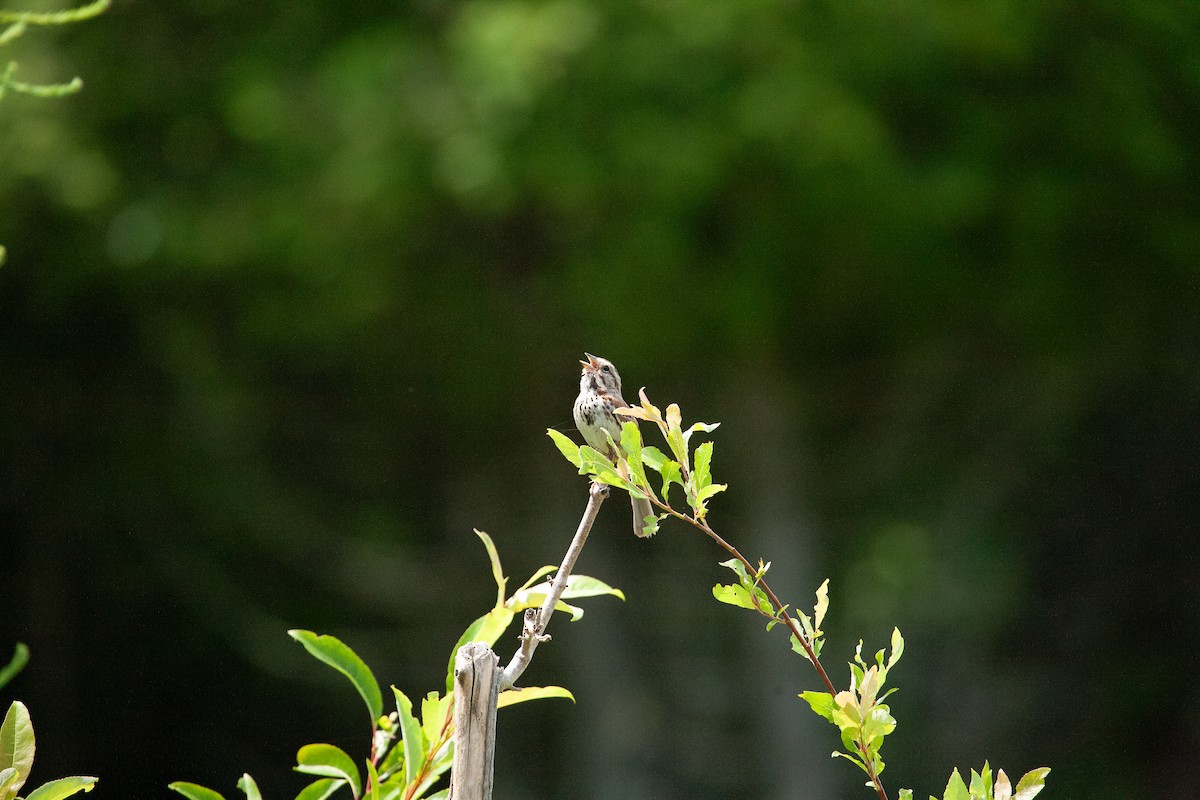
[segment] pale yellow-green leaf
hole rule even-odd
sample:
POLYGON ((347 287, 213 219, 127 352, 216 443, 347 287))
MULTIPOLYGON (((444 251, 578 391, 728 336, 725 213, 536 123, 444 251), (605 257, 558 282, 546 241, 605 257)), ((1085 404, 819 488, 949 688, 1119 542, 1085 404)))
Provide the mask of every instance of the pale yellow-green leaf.
POLYGON ((623 592, 594 577, 578 574, 574 574, 568 577, 566 588, 561 596, 566 599, 571 599, 607 595, 611 595, 625 601, 625 596, 623 592))
POLYGON ((547 433, 563 455, 568 461, 579 468, 581 458, 580 451, 580 447, 577 445, 565 435, 554 429, 548 428, 547 433))
MULTIPOLYGON (((88 776, 73 776, 70 777, 52 780, 42 785, 26 796, 25 800, 62 800, 79 792, 91 792, 99 778, 88 776)), ((260 796, 249 800, 261 800, 260 796)))
POLYGON ((246 797, 246 800, 263 800, 256 782, 248 773, 244 773, 237 783, 237 787, 242 790, 246 797))
POLYGON ((190 800, 224 800, 223 795, 206 787, 193 783, 181 781, 178 781, 168 784, 168 788, 182 795, 190 800))
POLYGON ((431 748, 440 738, 446 727, 447 720, 452 708, 453 694, 440 698, 437 691, 432 691, 422 700, 421 715, 421 727, 424 738, 431 748))
POLYGON ((16 774, 9 778, 8 797, 14 796, 27 780, 33 764, 35 748, 35 737, 30 715, 26 706, 21 701, 12 701, 0 727, 0 769, 13 768, 16 774))
POLYGON ((619 416, 638 419, 650 422, 657 422, 657 417, 652 413, 643 408, 634 406, 632 407, 618 408, 614 410, 614 413, 619 416))
POLYGON ((377 769, 374 763, 369 759, 365 759, 365 765, 367 770, 368 784, 362 800, 379 800, 379 777, 377 769))
POLYGON ((404 752, 404 772, 406 785, 410 785, 416 780, 418 772, 424 761, 426 746, 420 724, 413 715, 411 702, 404 692, 393 685, 392 688, 396 702, 403 739, 402 744, 404 752))
POLYGON ((894 628, 891 639, 891 654, 887 666, 889 669, 900 660, 902 654, 904 649, 904 640, 898 628, 894 628))
POLYGON ((1013 796, 1013 800, 1032 800, 1045 786, 1045 779, 1051 770, 1048 766, 1032 770, 1025 774, 1018 783, 1013 796))
POLYGON ((522 585, 518 591, 523 591, 536 583, 540 579, 546 575, 557 570, 559 568, 554 565, 545 565, 540 568, 522 585))
POLYGON ((561 698, 568 699, 574 702, 574 696, 569 690, 558 686, 544 686, 540 687, 526 687, 518 689, 512 689, 499 693, 497 701, 497 708, 503 708, 532 700, 548 698, 561 698))
POLYGON ((486 533, 478 529, 473 529, 483 543, 487 552, 491 566, 492 574, 497 586, 497 595, 496 608, 504 604, 507 580, 504 575, 497 549, 491 537, 486 533))
POLYGON ((297 772, 331 778, 338 778, 349 782, 356 797, 361 794, 361 775, 354 760, 336 745, 319 743, 302 746, 297 754, 297 764, 294 768, 297 772))

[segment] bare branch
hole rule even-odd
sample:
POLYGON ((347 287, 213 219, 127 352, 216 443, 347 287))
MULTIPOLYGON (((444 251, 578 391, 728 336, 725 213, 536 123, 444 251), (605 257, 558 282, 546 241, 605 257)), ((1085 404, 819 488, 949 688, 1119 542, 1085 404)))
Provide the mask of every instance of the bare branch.
POLYGON ((589 491, 589 500, 576 533, 566 553, 543 604, 536 612, 532 609, 526 611, 520 638, 521 644, 510 662, 504 669, 500 679, 500 692, 512 688, 528 666, 535 650, 542 640, 550 638, 544 633, 549 621, 561 597, 596 518, 600 506, 610 491, 606 485, 593 481, 589 491))

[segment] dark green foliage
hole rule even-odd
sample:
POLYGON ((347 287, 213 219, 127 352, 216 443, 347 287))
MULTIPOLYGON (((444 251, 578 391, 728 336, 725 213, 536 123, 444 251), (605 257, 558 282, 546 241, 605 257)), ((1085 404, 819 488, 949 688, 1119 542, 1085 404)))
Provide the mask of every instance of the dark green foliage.
MULTIPOLYGON (((1200 738, 1169 677, 1200 648, 1200 606, 1192 595, 1200 473, 1200 274, 1200 15, 1194 2, 786 2, 779 0, 379 2, 125 2, 82 24, 32 30, 1 49, 30 83, 85 78, 86 91, 52 101, 9 92, 0 103, 0 420, 0 519, 8 593, 0 643, 26 641, 56 667, 10 683, 78 758, 51 774, 100 771, 116 796, 152 797, 191 754, 195 779, 217 785, 234 751, 261 780, 290 757, 258 746, 331 694, 298 667, 289 627, 336 633, 383 673, 441 680, 447 643, 487 599, 459 554, 479 524, 529 573, 568 536, 539 509, 579 506, 578 483, 546 471, 542 429, 569 429, 575 359, 586 349, 608 353, 629 383, 722 422, 715 455, 741 496, 717 496, 728 522, 805 548, 795 599, 829 575, 841 596, 829 627, 884 642, 894 623, 905 632, 911 681, 892 703, 906 726, 889 739, 897 785, 934 786, 950 763, 1052 763, 1061 797, 1193 796, 1179 764, 1200 738), (1097 696, 1083 720, 1066 704, 1045 725, 1043 697, 1097 696), (189 725, 162 751, 164 697, 189 725), (1002 708, 973 693, 979 678, 1012 687, 1002 708), (462 597, 434 599, 433 586, 454 586, 462 597)), ((638 550, 614 536, 595 550, 609 575, 654 615, 612 624, 621 670, 590 672, 577 721, 546 712, 537 746, 555 768, 509 767, 524 779, 514 796, 567 796, 570 782, 603 775, 610 796, 683 794, 699 799, 782 793, 801 733, 763 740, 769 705, 738 719, 669 696, 657 710, 636 702, 686 678, 726 692, 753 691, 739 643, 762 630, 715 621, 711 603, 678 603, 676 586, 718 580, 667 544, 638 550), (677 767, 632 740, 606 751, 582 747, 585 730, 626 723, 695 758, 677 767), (726 782, 710 766, 721 757, 748 770, 754 785, 726 782), (682 706, 688 725, 663 720, 682 706)), ((362 726, 349 703, 322 709, 346 741, 362 726)))

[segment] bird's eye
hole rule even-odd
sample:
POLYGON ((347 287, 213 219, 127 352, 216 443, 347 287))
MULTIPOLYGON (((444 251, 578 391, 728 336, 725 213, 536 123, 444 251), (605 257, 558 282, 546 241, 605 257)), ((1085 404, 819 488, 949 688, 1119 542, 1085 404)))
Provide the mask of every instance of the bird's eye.
POLYGON ((602 366, 601 370, 607 373, 611 372, 612 370, 611 366, 606 364, 602 366))

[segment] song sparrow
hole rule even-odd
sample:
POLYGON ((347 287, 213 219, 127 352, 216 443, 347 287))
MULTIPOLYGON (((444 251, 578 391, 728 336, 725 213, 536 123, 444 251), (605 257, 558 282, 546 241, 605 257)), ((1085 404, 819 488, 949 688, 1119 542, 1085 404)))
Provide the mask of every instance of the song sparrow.
MULTIPOLYGON (((580 392, 574 403, 573 416, 577 427, 588 445, 606 455, 617 464, 624 454, 620 450, 621 429, 624 422, 633 419, 613 414, 616 408, 628 407, 621 394, 621 380, 614 365, 605 359, 586 353, 588 361, 582 361, 582 374, 580 382, 580 392), (609 444, 606 431, 616 445, 615 452, 609 444)), ((634 533, 640 537, 644 536, 643 527, 645 518, 654 514, 649 500, 631 497, 634 533)))

